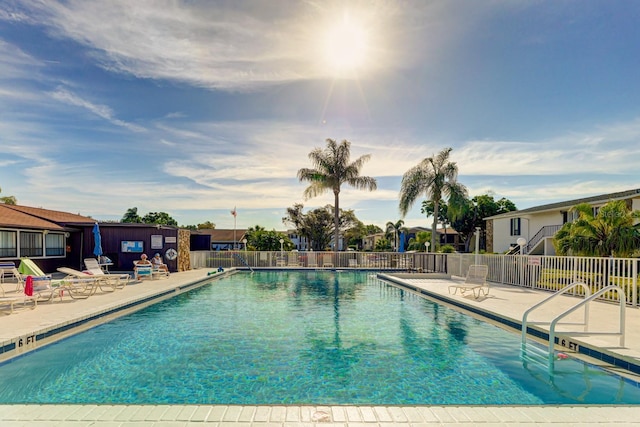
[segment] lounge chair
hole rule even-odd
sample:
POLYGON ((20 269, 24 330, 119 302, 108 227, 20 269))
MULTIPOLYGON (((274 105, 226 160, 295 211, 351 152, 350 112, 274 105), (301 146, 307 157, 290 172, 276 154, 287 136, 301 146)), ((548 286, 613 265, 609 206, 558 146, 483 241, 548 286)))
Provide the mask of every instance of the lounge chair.
POLYGON ((289 252, 287 255, 288 260, 287 265, 290 266, 299 266, 298 253, 296 252, 289 252))
POLYGON ((98 289, 108 292, 111 292, 116 290, 115 286, 109 280, 67 267, 61 267, 56 270, 67 275, 66 277, 58 281, 59 286, 64 290, 68 290, 71 297, 75 299, 81 299, 86 298, 96 293, 98 289))
POLYGON ((322 267, 334 267, 333 260, 333 256, 329 254, 326 254, 322 256, 322 267))
POLYGON ((9 314, 12 314, 14 312, 14 308, 15 304, 24 301, 24 298, 19 297, 15 296, 17 297, 0 297, 0 310, 9 311, 9 314))
POLYGON ((105 273, 100 266, 97 260, 93 258, 87 258, 89 259, 84 259, 84 263, 87 270, 92 276, 100 278, 110 283, 114 288, 119 289, 124 288, 130 279, 129 274, 117 274, 105 273))
POLYGON ((358 268, 359 266, 357 259, 353 258, 354 259, 348 259, 348 266, 351 268, 358 268))
POLYGON ((317 260, 317 254, 313 253, 314 252, 309 252, 307 256, 307 267, 318 267, 317 260))
POLYGON ((45 302, 52 301, 56 296, 62 301, 63 287, 61 287, 62 281, 58 280, 52 280, 47 277, 37 277, 21 275, 17 270, 14 274, 20 285, 23 289, 25 296, 25 305, 27 300, 33 300, 34 306, 39 302, 45 302), (30 287, 26 284, 30 277, 31 277, 31 285, 30 287))
POLYGON ((18 268, 19 273, 25 276, 30 275, 34 277, 52 277, 44 273, 36 263, 32 260, 28 258, 21 258, 20 264, 18 268))
POLYGON ((45 282, 50 286, 54 284, 55 282, 50 274, 45 274, 40 268, 34 261, 28 258, 21 258, 21 261, 17 269, 14 270, 13 275, 17 278, 17 282, 16 291, 24 290, 26 277, 31 276, 37 281, 43 281, 41 284, 45 282))
POLYGON ((5 279, 8 275, 13 275, 13 270, 15 270, 15 264, 12 262, 8 262, 2 261, 4 262, 0 262, 0 283, 3 283, 5 279))
POLYGON ((282 254, 276 256, 276 266, 278 267, 282 267, 286 266, 286 259, 284 255, 282 254))
POLYGON ((453 294, 457 294, 458 289, 463 297, 466 292, 471 291, 475 299, 479 299, 481 292, 485 297, 489 292, 489 286, 486 280, 488 273, 488 265, 470 265, 466 277, 465 282, 461 284, 449 285, 449 292, 450 294, 453 288, 453 294))

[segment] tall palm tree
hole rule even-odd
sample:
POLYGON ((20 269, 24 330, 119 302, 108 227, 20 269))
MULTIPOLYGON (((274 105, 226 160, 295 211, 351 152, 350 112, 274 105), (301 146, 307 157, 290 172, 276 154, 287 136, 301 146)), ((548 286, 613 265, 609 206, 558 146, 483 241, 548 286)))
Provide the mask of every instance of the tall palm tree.
POLYGON ((386 232, 389 236, 393 236, 394 242, 394 247, 397 252, 399 248, 399 235, 404 229, 404 220, 401 219, 394 223, 390 221, 386 223, 386 232))
POLYGON ((399 207, 401 213, 404 217, 420 195, 424 193, 427 199, 433 202, 434 207, 431 240, 431 247, 435 249, 436 239, 436 230, 439 213, 440 200, 444 197, 448 199, 453 198, 457 200, 467 195, 467 191, 465 186, 457 182, 458 168, 455 162, 448 161, 452 148, 446 148, 437 155, 423 159, 419 164, 412 168, 403 175, 401 186, 399 207))
POLYGON ((342 184, 348 184, 358 189, 364 189, 372 191, 377 189, 377 182, 373 177, 360 176, 360 172, 365 162, 371 158, 369 154, 360 157, 354 161, 350 163, 350 142, 344 139, 339 145, 335 140, 327 139, 327 145, 326 149, 316 148, 308 154, 314 168, 303 168, 298 171, 297 176, 300 181, 307 181, 311 184, 304 190, 304 197, 308 199, 325 193, 330 190, 334 195, 334 251, 338 251, 338 245, 340 232, 339 221, 339 195, 342 184))
POLYGON ((640 232, 634 224, 640 217, 640 211, 631 211, 624 200, 609 201, 595 213, 593 207, 586 203, 574 206, 571 210, 577 213, 578 217, 575 221, 567 223, 560 229, 554 238, 554 244, 558 253, 562 255, 569 254, 580 256, 594 256, 605 257, 610 256, 627 257, 632 256, 634 252, 640 249, 640 232))

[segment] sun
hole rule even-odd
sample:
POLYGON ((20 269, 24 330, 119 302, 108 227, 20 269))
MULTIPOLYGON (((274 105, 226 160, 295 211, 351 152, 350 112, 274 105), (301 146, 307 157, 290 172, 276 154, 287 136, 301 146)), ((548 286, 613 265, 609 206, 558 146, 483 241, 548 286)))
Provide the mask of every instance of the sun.
POLYGON ((349 13, 345 12, 340 22, 330 24, 326 29, 324 36, 322 45, 324 61, 330 72, 337 76, 345 76, 352 73, 356 73, 365 69, 369 55, 369 38, 368 33, 363 25, 350 17, 349 13))

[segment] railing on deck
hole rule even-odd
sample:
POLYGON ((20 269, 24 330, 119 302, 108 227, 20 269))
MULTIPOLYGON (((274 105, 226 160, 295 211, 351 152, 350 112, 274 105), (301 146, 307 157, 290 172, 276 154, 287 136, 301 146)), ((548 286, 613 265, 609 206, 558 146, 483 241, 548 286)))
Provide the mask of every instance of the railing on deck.
MULTIPOLYGON (((617 285, 623 290, 628 304, 634 306, 639 305, 639 291, 638 264, 640 260, 631 258, 607 258, 585 257, 551 256, 529 256, 485 254, 448 254, 447 268, 450 275, 465 277, 470 264, 484 264, 489 266, 489 273, 487 279, 492 282, 544 290, 556 291, 571 283, 578 281, 586 283, 590 288, 592 294, 610 285, 617 285)), ((600 299, 611 301, 617 301, 619 297, 613 292, 603 294, 600 299)), ((581 290, 575 289, 575 295, 581 295, 581 290)))
POLYGON ((337 268, 341 269, 352 268, 379 270, 390 270, 420 272, 426 272, 447 273, 447 258, 445 254, 427 253, 418 253, 357 252, 353 251, 337 252, 249 251, 191 251, 191 262, 192 268, 225 268, 246 266, 251 268, 270 267, 315 268, 337 268), (246 265, 238 259, 246 260, 246 265))
MULTIPOLYGON (((193 268, 244 267, 328 268, 341 269, 355 268, 377 270, 446 273, 455 276, 465 277, 469 266, 473 264, 488 264, 489 270, 487 280, 492 282, 555 292, 568 284, 578 281, 583 282, 589 286, 592 294, 610 285, 616 285, 621 288, 629 305, 636 306, 640 304, 638 259, 626 258, 565 257, 557 256, 533 256, 486 254, 447 254, 419 252, 415 253, 364 252, 348 251, 344 252, 218 251, 191 251, 191 264, 193 268), (237 254, 246 261, 245 265, 234 255, 237 254)), ((619 300, 615 292, 606 292, 600 298, 611 302, 619 300)), ((581 296, 581 290, 576 289, 573 294, 581 296)))

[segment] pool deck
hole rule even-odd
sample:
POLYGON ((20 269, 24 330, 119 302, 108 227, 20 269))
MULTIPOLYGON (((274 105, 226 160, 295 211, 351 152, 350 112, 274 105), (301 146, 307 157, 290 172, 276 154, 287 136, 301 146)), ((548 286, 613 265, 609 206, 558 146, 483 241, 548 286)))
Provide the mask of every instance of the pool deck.
MULTIPOLYGON (((395 406, 317 406, 159 405, 0 405, 0 427, 28 426, 167 427, 190 426, 292 426, 296 425, 341 426, 402 426, 447 425, 483 426, 542 425, 640 425, 640 407, 636 406, 395 406)), ((200 285, 207 279, 207 269, 172 274, 169 278, 135 283, 111 293, 99 293, 85 300, 73 300, 66 296, 60 301, 42 303, 32 310, 19 304, 13 314, 0 313, 0 346, 7 355, 17 351, 27 351, 54 338, 47 338, 48 332, 55 331, 58 338, 85 328, 200 285), (21 348, 16 344, 22 339, 21 348)), ((493 284, 488 296, 475 299, 470 296, 450 295, 448 285, 460 281, 441 279, 423 279, 416 275, 397 280, 422 293, 477 316, 484 312, 491 317, 519 323, 525 310, 548 296, 546 292, 493 284)), ((640 359, 640 309, 626 307, 627 332, 624 348, 619 348, 617 337, 595 335, 578 337, 577 344, 599 349, 602 353, 638 364, 640 359)), ((595 302, 590 307, 590 323, 602 331, 610 331, 618 327, 619 306, 611 303, 595 302)), ((576 299, 562 296, 533 315, 531 320, 546 320, 576 299)), ((3 287, 9 297, 15 290, 15 283, 4 283, 3 287)), ((546 326, 537 326, 542 331, 546 326)))

